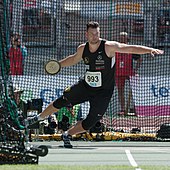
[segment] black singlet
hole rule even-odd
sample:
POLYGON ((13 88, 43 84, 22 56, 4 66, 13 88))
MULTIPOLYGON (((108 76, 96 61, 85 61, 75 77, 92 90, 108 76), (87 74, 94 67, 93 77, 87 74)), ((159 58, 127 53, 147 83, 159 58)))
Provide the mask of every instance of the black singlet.
POLYGON ((101 40, 100 46, 99 47, 94 53, 90 52, 89 47, 89 43, 87 42, 84 49, 82 57, 85 65, 87 66, 86 73, 84 79, 85 83, 90 87, 97 89, 110 89, 114 87, 114 83, 115 81, 114 77, 115 73, 115 57, 111 58, 110 58, 106 55, 105 48, 105 42, 107 41, 101 40))

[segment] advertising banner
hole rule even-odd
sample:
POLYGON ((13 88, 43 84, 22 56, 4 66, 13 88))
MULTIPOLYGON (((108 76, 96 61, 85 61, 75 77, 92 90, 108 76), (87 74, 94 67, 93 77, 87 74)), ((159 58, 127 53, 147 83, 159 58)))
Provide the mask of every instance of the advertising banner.
POLYGON ((170 116, 170 77, 166 76, 145 77, 143 77, 133 76, 130 80, 131 84, 133 97, 133 101, 134 101, 137 114, 143 116, 170 116))

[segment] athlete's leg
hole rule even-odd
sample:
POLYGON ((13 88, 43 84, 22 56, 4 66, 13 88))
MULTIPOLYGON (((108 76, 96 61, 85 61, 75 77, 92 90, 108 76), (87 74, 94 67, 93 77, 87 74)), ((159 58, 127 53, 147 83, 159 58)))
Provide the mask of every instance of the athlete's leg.
POLYGON ((48 116, 56 112, 61 108, 66 106, 73 105, 80 103, 86 100, 88 93, 86 91, 85 87, 84 87, 82 82, 80 82, 70 87, 65 89, 63 95, 54 101, 49 104, 46 109, 37 116, 35 117, 29 118, 28 121, 29 125, 33 124, 38 121, 43 120, 48 116))
POLYGON ((55 113, 61 108, 69 105, 70 104, 68 100, 63 96, 60 97, 54 101, 50 103, 44 111, 43 111, 38 115, 33 117, 29 117, 27 120, 28 120, 28 124, 29 126, 36 123, 37 122, 45 119, 45 118, 53 113, 55 113))
MULTIPOLYGON (((87 88, 86 88, 82 82, 78 82, 80 83, 76 84, 70 88, 69 87, 66 91, 65 89, 64 95, 73 106, 77 104, 82 103, 89 100, 88 93, 89 95, 89 92, 87 88)), ((72 146, 70 142, 70 136, 78 133, 84 132, 84 130, 81 125, 81 122, 77 122, 77 124, 75 126, 71 128, 62 135, 63 140, 64 144, 64 147, 68 148, 72 148, 72 146)))
POLYGON ((82 133, 86 131, 82 126, 82 120, 80 121, 78 121, 75 126, 71 127, 68 131, 68 134, 71 135, 82 133))
POLYGON ((90 101, 89 100, 90 104, 90 108, 89 113, 85 119, 81 121, 80 121, 74 126, 68 130, 68 134, 72 135, 84 132, 88 130, 95 125, 95 123, 101 119, 105 112, 107 108, 110 101, 112 95, 112 91, 110 90, 106 90, 94 96, 93 95, 90 101))
POLYGON ((45 119, 45 118, 53 113, 57 112, 59 109, 58 110, 55 106, 54 108, 53 102, 54 104, 54 101, 52 102, 46 107, 44 111, 39 114, 39 117, 40 115, 41 119, 45 119))

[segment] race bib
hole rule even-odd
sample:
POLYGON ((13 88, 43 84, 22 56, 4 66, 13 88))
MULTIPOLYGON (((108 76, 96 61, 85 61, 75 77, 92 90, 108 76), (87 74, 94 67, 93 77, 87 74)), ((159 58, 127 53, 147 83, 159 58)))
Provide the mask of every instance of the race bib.
POLYGON ((87 71, 85 75, 85 80, 88 85, 92 87, 101 87, 102 83, 102 79, 101 72, 93 72, 87 71))

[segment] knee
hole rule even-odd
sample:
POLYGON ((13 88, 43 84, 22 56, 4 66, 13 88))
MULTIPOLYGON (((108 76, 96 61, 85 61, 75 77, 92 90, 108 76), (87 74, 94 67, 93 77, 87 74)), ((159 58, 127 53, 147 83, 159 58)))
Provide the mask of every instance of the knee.
POLYGON ((53 102, 53 106, 58 109, 62 109, 60 108, 65 107, 71 105, 71 103, 63 96, 60 97, 53 102))
POLYGON ((92 128, 102 117, 103 116, 98 115, 100 116, 93 117, 95 116, 92 117, 88 116, 90 117, 86 116, 88 117, 82 121, 82 126, 84 130, 88 130, 92 128))

